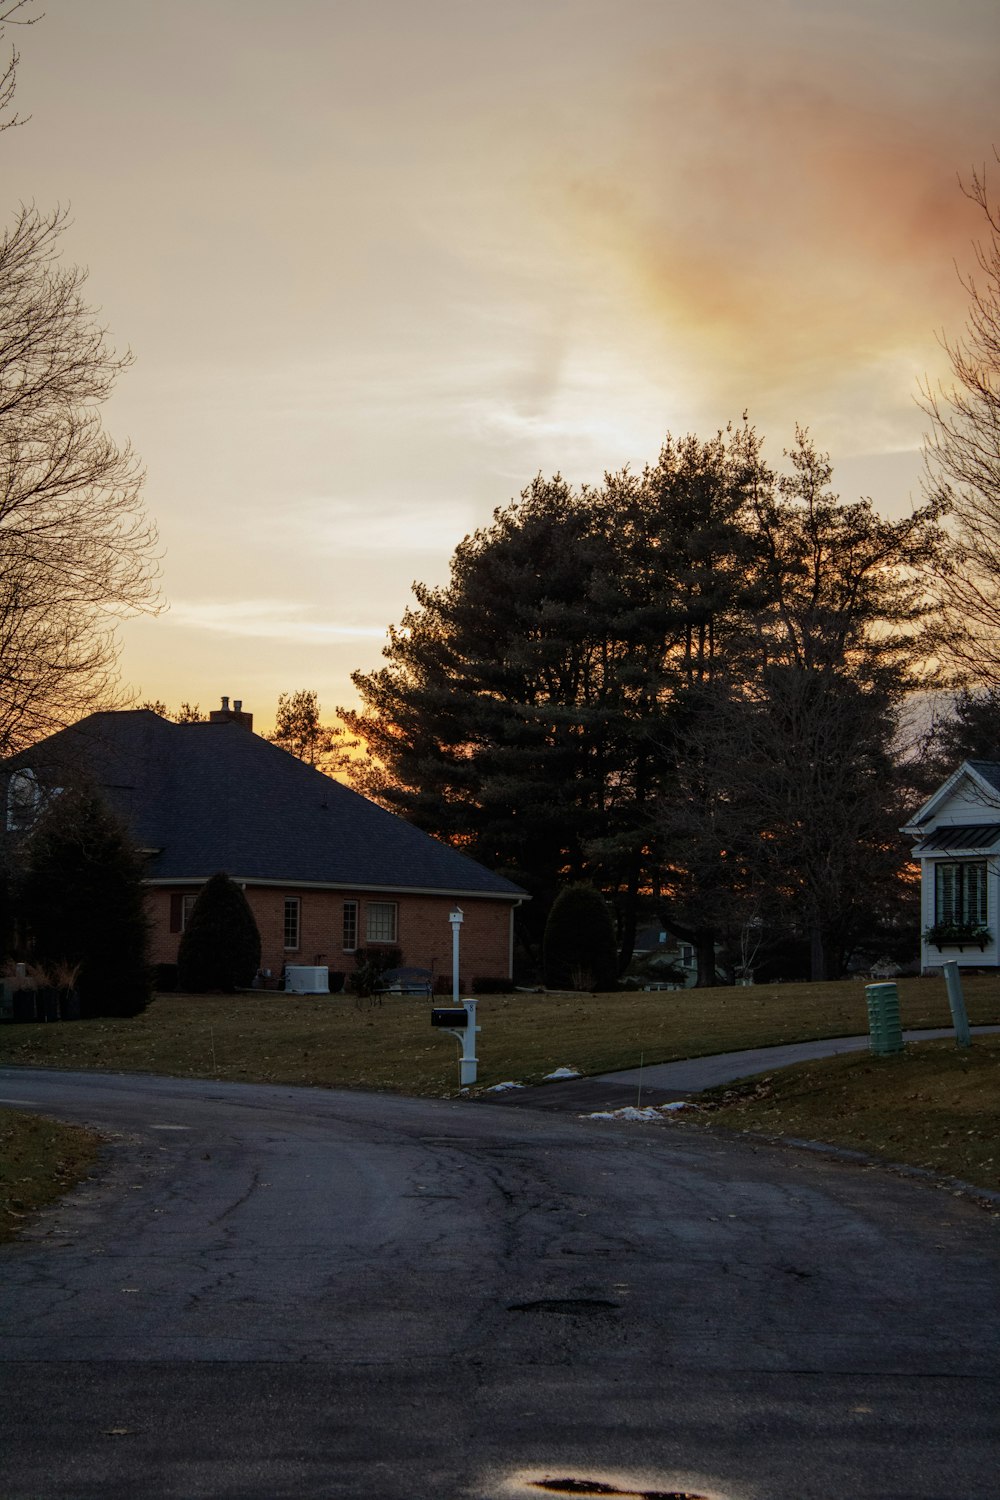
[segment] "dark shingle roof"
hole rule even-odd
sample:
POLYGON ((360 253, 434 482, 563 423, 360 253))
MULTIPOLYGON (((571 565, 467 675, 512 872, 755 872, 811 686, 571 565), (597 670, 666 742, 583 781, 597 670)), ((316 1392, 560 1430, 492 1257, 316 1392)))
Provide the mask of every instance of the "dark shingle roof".
POLYGON ((94 714, 18 758, 50 780, 59 776, 59 766, 86 765, 145 850, 155 850, 148 864, 149 879, 158 880, 204 879, 221 868, 237 879, 409 890, 515 898, 524 894, 517 886, 309 766, 235 722, 174 724, 147 710, 94 714))
POLYGON ((971 760, 966 763, 1000 795, 1000 762, 981 760, 971 760))
POLYGON ((962 849, 991 850, 1000 840, 1000 824, 982 824, 980 825, 947 825, 930 830, 915 852, 919 854, 962 849))

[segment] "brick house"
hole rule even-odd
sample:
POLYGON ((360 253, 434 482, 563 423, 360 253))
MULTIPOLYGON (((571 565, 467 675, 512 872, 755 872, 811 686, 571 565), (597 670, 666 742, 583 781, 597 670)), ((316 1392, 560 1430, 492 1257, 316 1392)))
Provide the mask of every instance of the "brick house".
POLYGON ((97 784, 111 806, 126 821, 146 859, 154 963, 175 962, 181 934, 200 886, 219 869, 242 885, 261 932, 263 969, 277 976, 286 964, 327 965, 331 971, 351 971, 357 949, 381 944, 401 948, 403 963, 450 977, 452 938, 448 915, 457 902, 462 907, 461 980, 467 986, 474 977, 509 978, 512 971, 514 909, 527 897, 518 887, 253 733, 252 716, 226 700, 207 722, 174 724, 149 710, 96 713, 20 754, 7 772, 5 792, 7 834, 27 828, 50 790, 82 776, 97 784))

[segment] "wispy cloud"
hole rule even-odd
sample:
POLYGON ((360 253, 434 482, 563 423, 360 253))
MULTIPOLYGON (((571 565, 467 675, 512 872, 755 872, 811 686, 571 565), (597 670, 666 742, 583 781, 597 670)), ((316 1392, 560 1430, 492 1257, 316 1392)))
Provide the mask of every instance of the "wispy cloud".
POLYGON ((385 635, 385 626, 346 623, 315 618, 315 610, 278 601, 261 599, 207 600, 175 600, 166 617, 173 625, 235 637, 314 644, 331 643, 356 639, 379 639, 385 635))

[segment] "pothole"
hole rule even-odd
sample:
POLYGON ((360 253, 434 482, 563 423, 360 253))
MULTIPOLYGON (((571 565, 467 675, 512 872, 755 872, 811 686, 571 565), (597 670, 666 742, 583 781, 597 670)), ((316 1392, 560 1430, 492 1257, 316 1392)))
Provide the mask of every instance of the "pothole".
MULTIPOLYGON (((514 1312, 545 1312, 563 1315, 596 1314, 619 1310, 622 1305, 619 1301, 603 1298, 540 1298, 517 1303, 508 1304, 507 1310, 514 1312)), ((593 1491, 595 1495, 604 1491, 593 1491)), ((616 1493, 613 1489, 606 1493, 616 1493)), ((625 1494, 629 1492, 617 1492, 625 1494)))
POLYGON ((529 1481, 529 1487, 557 1496, 599 1497, 604 1496, 620 1497, 620 1500, 709 1500, 709 1497, 688 1491, 671 1491, 623 1489, 617 1486, 597 1480, 564 1477, 529 1481))

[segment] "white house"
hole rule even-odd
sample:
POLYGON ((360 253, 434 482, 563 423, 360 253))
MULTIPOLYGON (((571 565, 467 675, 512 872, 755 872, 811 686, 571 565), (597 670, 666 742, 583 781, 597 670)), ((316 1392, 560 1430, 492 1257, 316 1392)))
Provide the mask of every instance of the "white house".
POLYGON ((1000 925, 1000 761, 965 761, 901 830, 915 839, 912 852, 921 869, 921 967, 924 972, 952 959, 966 967, 999 967, 1000 959, 997 936, 1000 925))

